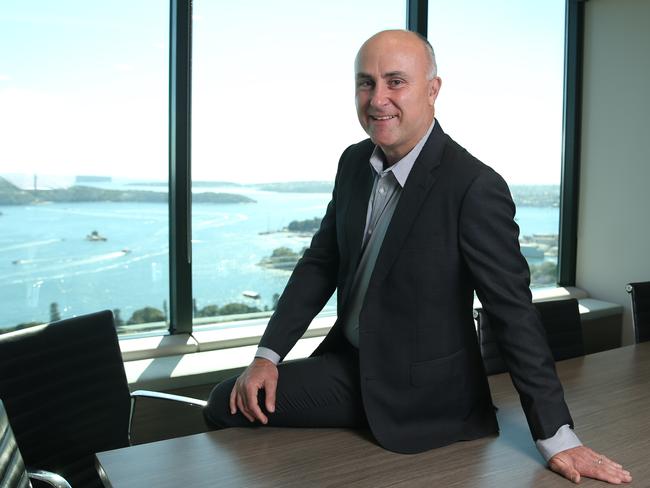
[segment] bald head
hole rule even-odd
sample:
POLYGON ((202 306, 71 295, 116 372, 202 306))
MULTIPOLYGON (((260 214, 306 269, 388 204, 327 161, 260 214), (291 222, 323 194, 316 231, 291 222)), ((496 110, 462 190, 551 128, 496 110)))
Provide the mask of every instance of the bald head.
POLYGON ((427 79, 431 80, 437 76, 437 66, 434 49, 428 40, 423 36, 416 32, 405 30, 387 30, 379 32, 368 39, 361 47, 357 55, 357 62, 361 52, 367 44, 377 41, 382 41, 391 40, 394 42, 402 42, 420 44, 424 52, 427 62, 427 79))

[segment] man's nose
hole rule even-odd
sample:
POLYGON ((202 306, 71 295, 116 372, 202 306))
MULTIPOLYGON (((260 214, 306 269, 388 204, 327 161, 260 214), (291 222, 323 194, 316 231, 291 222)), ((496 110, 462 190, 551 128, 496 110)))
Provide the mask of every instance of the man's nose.
POLYGON ((381 107, 386 105, 388 101, 388 94, 386 88, 378 84, 373 91, 370 101, 370 105, 373 107, 381 107))

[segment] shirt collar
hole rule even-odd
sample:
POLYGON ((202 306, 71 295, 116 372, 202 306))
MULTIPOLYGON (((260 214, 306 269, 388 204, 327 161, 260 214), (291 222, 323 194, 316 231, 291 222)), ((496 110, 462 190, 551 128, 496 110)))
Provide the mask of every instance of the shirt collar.
POLYGON ((385 155, 378 145, 375 147, 369 161, 372 168, 380 177, 392 172, 399 185, 403 188, 413 166, 423 147, 431 133, 436 122, 435 117, 427 132, 418 142, 408 154, 388 168, 384 170, 385 155))

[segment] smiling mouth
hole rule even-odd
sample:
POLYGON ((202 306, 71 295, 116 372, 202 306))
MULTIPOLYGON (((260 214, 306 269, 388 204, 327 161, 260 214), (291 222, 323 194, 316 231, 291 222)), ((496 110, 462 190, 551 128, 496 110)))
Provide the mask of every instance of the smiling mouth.
POLYGON ((394 115, 376 116, 370 115, 370 118, 377 121, 384 121, 392 119, 397 117, 398 116, 394 115))

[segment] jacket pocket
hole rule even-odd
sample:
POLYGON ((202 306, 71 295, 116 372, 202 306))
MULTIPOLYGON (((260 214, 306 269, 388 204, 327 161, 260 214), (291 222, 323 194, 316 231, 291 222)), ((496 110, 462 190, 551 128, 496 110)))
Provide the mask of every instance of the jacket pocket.
POLYGON ((455 382, 456 379, 463 376, 464 371, 467 367, 466 350, 463 348, 447 356, 430 360, 412 363, 410 367, 410 379, 412 386, 418 387, 429 386, 439 386, 444 387, 445 384, 455 382))

